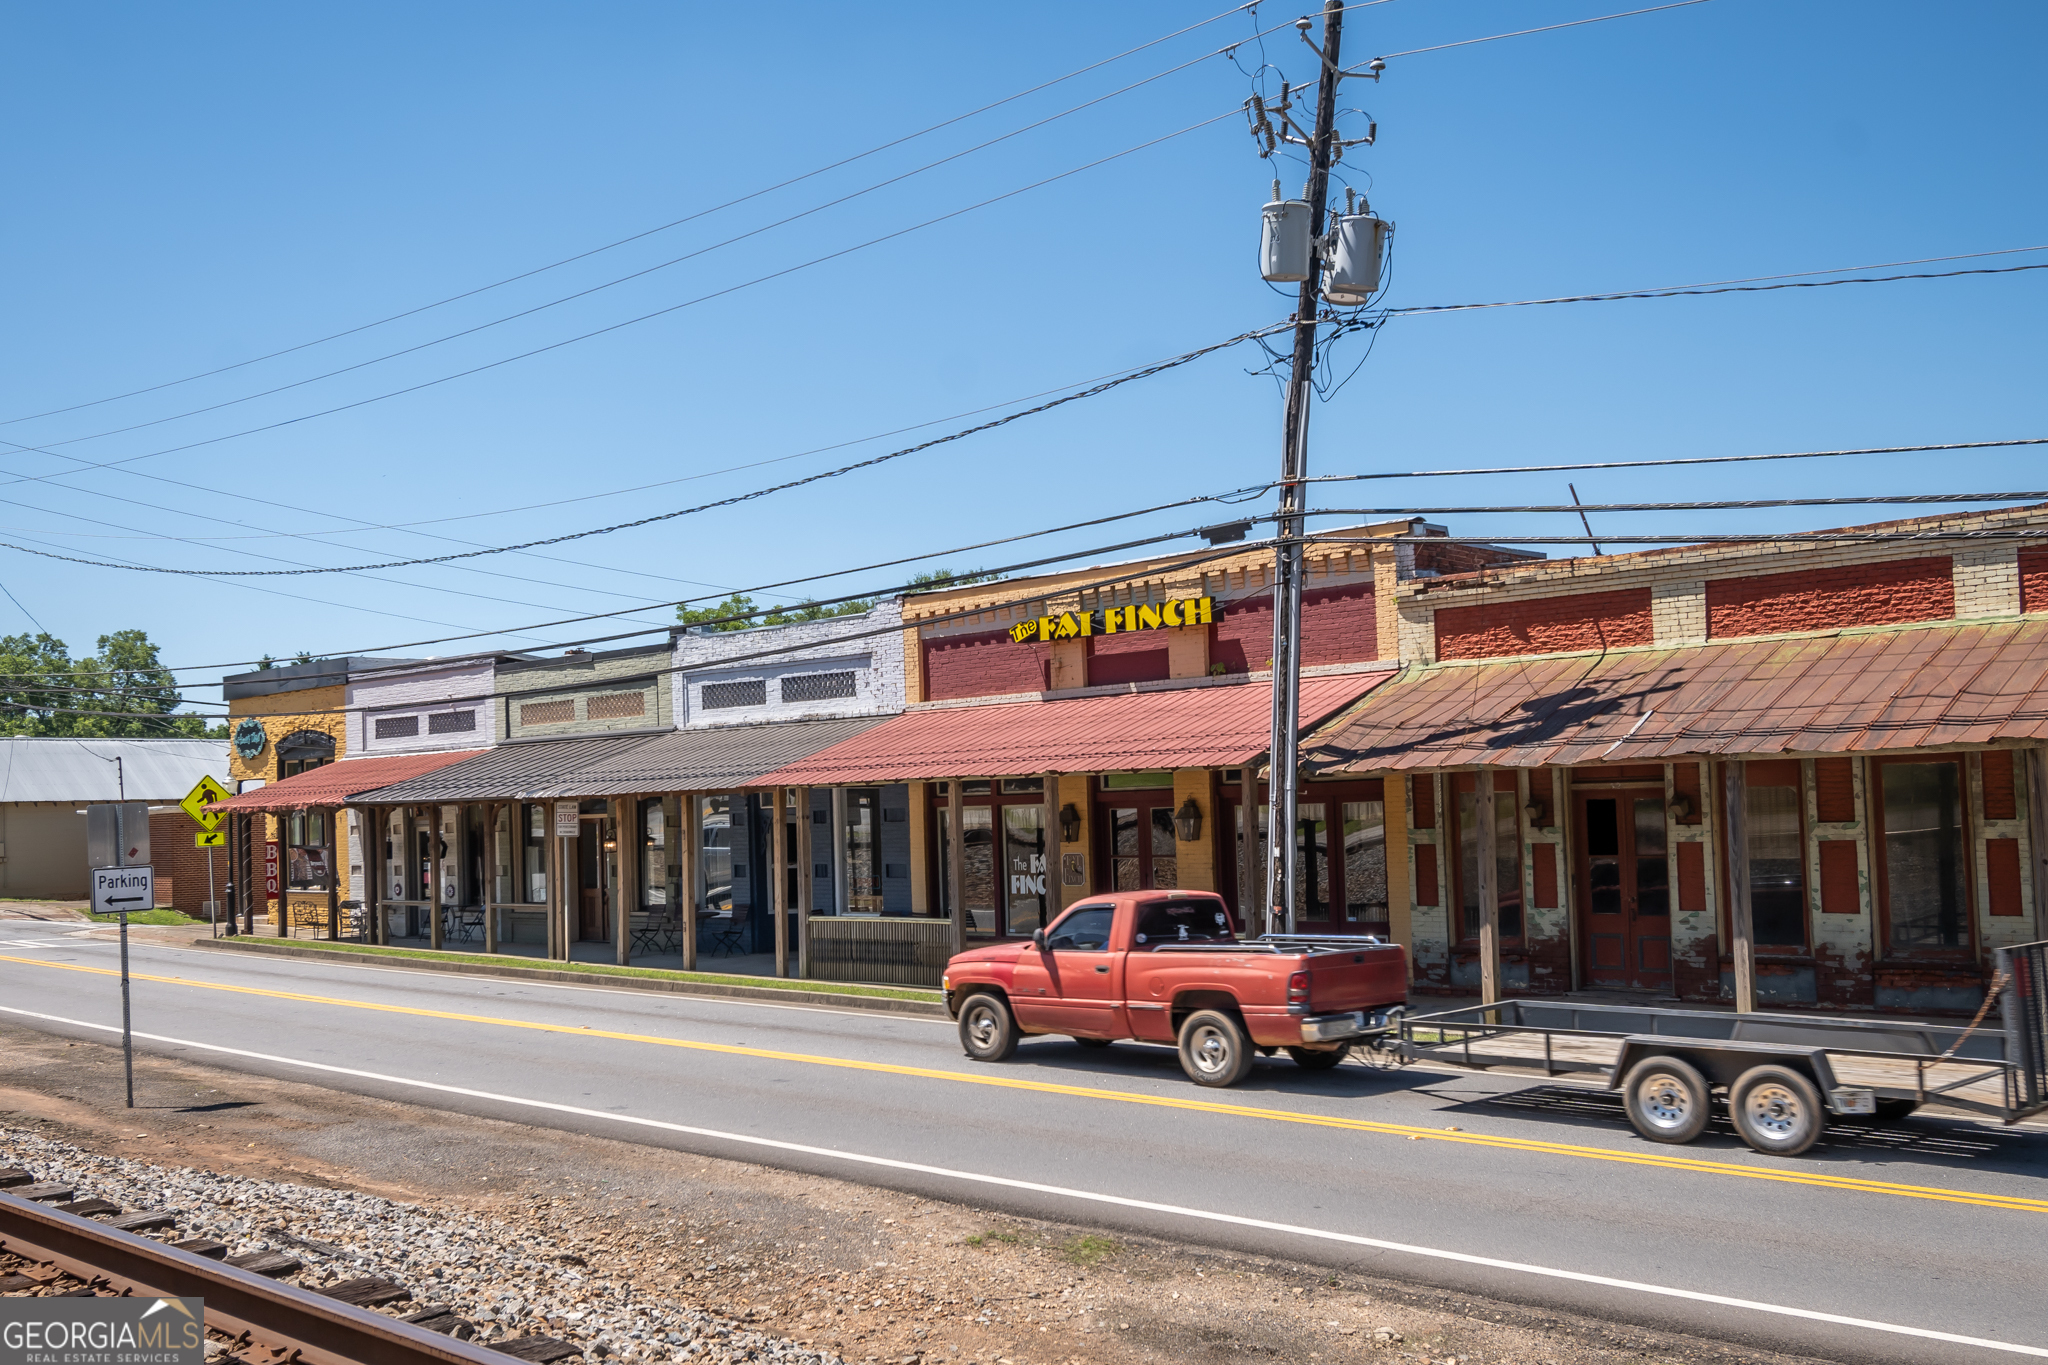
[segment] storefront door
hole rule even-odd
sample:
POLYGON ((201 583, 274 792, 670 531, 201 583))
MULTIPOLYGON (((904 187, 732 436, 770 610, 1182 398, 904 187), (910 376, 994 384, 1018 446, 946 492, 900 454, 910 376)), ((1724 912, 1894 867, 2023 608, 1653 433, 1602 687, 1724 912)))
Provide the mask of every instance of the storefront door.
POLYGON ((1099 891, 1118 891, 1177 888, 1179 884, 1178 848, 1173 819, 1175 809, 1172 788, 1150 791, 1104 791, 1100 796, 1097 838, 1109 856, 1098 859, 1099 891))
POLYGON ((1583 921, 1584 981, 1594 988, 1667 989, 1671 986, 1669 861, 1667 856, 1665 797, 1661 786, 1576 793, 1576 871, 1583 921))
POLYGON ((580 895, 579 938, 585 941, 607 941, 611 938, 610 927, 614 880, 613 857, 616 846, 615 824, 608 816, 593 818, 587 816, 581 820, 578 850, 580 895))

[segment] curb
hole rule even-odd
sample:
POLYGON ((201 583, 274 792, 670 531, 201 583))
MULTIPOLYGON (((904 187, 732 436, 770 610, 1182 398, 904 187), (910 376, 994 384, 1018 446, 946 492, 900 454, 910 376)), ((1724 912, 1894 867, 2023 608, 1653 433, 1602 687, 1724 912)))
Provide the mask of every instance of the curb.
POLYGON ((195 946, 349 964, 362 963, 417 970, 545 982, 782 1003, 815 1005, 926 1017, 948 1017, 942 1003, 825 992, 737 986, 678 979, 621 976, 505 966, 492 963, 445 962, 392 956, 344 954, 325 949, 281 945, 242 937, 195 940, 195 946))

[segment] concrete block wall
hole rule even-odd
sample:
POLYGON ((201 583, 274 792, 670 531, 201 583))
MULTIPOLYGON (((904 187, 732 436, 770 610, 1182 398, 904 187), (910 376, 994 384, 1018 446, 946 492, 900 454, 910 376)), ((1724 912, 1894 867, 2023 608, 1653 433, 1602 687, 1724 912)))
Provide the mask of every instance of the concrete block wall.
POLYGON ((896 714, 903 709, 906 692, 902 599, 891 597, 863 614, 732 632, 690 632, 677 635, 673 643, 678 728, 694 729, 764 722, 896 714), (802 676, 853 672, 854 695, 797 699, 785 683, 802 676), (764 700, 759 706, 707 707, 702 703, 705 685, 760 681, 764 700))
POLYGON ((508 663, 496 669, 495 731, 500 741, 563 737, 672 728, 670 647, 666 644, 613 651, 572 653, 543 660, 508 663))
POLYGON ((450 667, 399 670, 350 676, 346 689, 349 712, 346 718, 348 752, 360 756, 444 751, 487 747, 496 742, 498 727, 494 702, 495 664, 489 661, 450 667), (461 716, 467 712, 470 723, 467 729, 452 728, 444 718, 437 734, 435 716, 461 716), (388 733, 410 728, 412 735, 388 733), (380 720, 397 724, 377 725, 380 720))

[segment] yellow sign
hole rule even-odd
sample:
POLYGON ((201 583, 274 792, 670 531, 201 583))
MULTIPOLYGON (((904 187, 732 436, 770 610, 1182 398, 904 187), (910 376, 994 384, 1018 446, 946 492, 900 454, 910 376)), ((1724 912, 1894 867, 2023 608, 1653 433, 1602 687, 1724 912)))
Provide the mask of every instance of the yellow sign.
POLYGON ((1204 596, 1192 599, 1178 599, 1156 604, 1142 604, 1049 615, 1015 624, 1008 633, 1018 644, 1035 639, 1048 641, 1143 630, 1206 626, 1221 616, 1212 597, 1204 596))
POLYGON ((225 848, 227 834, 225 830, 201 831, 195 833, 195 848, 225 848))
POLYGON ((203 775, 180 803, 181 808, 205 829, 209 831, 215 830, 225 818, 224 813, 209 809, 210 803, 227 800, 230 794, 219 782, 209 775, 203 775))

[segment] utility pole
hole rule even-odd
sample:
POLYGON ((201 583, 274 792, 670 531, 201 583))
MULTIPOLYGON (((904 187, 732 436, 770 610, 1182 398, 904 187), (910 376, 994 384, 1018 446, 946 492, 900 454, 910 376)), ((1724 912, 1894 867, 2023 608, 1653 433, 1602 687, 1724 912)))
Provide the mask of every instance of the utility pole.
MULTIPOLYGON (((1268 882, 1269 932, 1293 933, 1299 870, 1295 837, 1299 797, 1300 652, 1306 454, 1317 322, 1322 300, 1321 274, 1316 252, 1300 285, 1290 377, 1287 392, 1277 526, 1271 734, 1269 751, 1268 882)), ((1345 7, 1343 0, 1325 0, 1318 100, 1308 150, 1310 169, 1305 195, 1310 211, 1310 242, 1315 243, 1324 232, 1341 68, 1341 33, 1345 7)), ((1305 39, 1308 19, 1299 22, 1305 39)))

